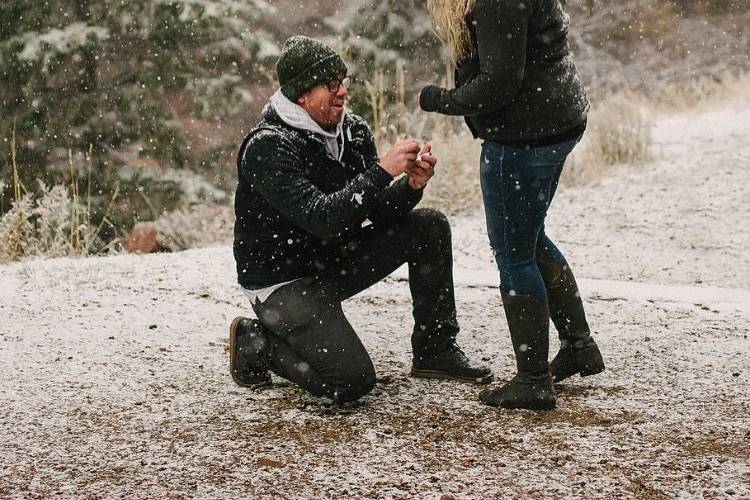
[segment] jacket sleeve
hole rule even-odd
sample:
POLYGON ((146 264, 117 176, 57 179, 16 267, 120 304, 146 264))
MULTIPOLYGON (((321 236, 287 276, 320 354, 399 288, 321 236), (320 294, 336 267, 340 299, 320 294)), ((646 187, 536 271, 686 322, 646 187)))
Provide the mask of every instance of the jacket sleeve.
MULTIPOLYGON (((389 186, 381 192, 377 203, 367 216, 374 224, 387 224, 396 221, 408 213, 421 201, 423 194, 423 189, 415 190, 408 185, 408 178, 404 176, 389 186)), ((367 128, 364 143, 362 147, 366 165, 378 165, 380 161, 372 132, 367 128)))
POLYGON ((387 224, 398 220, 416 207, 421 200, 423 195, 423 189, 415 190, 408 185, 408 178, 404 176, 384 190, 377 207, 369 214, 369 219, 376 224, 387 224))
POLYGON ((435 103, 436 111, 443 114, 469 116, 491 112, 502 108, 516 95, 523 81, 526 62, 528 24, 533 2, 518 2, 518 0, 478 0, 474 13, 478 53, 480 68, 478 75, 459 87, 451 90, 442 88, 435 103))
POLYGON ((296 225, 321 239, 330 239, 347 229, 360 226, 380 200, 382 191, 392 182, 392 177, 377 164, 373 164, 365 171, 355 177, 341 190, 326 194, 304 176, 304 162, 289 140, 281 136, 268 134, 257 138, 246 147, 242 157, 241 172, 253 188, 258 193, 282 214, 296 225))

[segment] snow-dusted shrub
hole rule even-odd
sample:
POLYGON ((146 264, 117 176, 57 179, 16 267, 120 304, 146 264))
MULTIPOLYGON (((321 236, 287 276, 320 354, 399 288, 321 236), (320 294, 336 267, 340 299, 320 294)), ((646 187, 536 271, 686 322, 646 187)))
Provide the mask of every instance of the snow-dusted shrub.
POLYGON ((588 148, 594 159, 609 165, 621 163, 638 163, 649 159, 652 142, 651 130, 652 125, 647 116, 645 109, 638 101, 626 96, 621 96, 612 99, 592 112, 590 121, 591 125, 588 131, 588 148))
POLYGON ((222 75, 215 78, 197 78, 189 83, 186 88, 191 97, 196 115, 201 118, 220 117, 230 117, 236 114, 242 109, 242 105, 253 101, 253 97, 249 90, 242 86, 241 77, 237 75, 222 75))
POLYGON ((0 264, 33 256, 50 256, 54 257, 84 254, 89 252, 88 245, 81 244, 89 241, 90 229, 85 223, 75 223, 81 220, 75 216, 75 208, 66 186, 58 185, 48 190, 42 185, 39 194, 26 193, 0 220, 0 264))
POLYGON ((81 235, 75 232, 83 232, 87 229, 85 224, 80 224, 76 227, 72 227, 76 222, 74 221, 73 204, 66 186, 58 185, 48 191, 43 189, 43 195, 36 199, 36 206, 33 211, 35 235, 33 239, 35 254, 56 257, 60 256, 73 255, 77 253, 74 242, 82 240, 81 235))
POLYGON ((750 71, 728 72, 719 77, 713 76, 675 81, 663 89, 655 96, 653 105, 661 112, 680 112, 688 110, 694 111, 701 107, 710 107, 722 102, 726 102, 728 98, 737 99, 739 104, 750 97, 750 71))
POLYGON ((565 181, 571 183, 595 180, 605 174, 611 166, 622 164, 636 165, 648 161, 651 157, 652 141, 652 124, 642 100, 633 94, 616 96, 600 104, 594 105, 589 115, 587 130, 581 143, 574 152, 564 173, 565 181))
POLYGON ((19 61, 31 62, 42 61, 41 72, 48 73, 51 66, 63 56, 88 48, 100 41, 106 40, 109 36, 109 29, 99 26, 89 26, 82 22, 75 22, 61 29, 53 28, 41 33, 33 32, 27 32, 20 36, 14 41, 22 46, 17 55, 19 61))
POLYGON ((34 204, 31 195, 27 194, 15 203, 9 211, 4 214, 0 220, 0 263, 4 263, 20 259, 28 254, 34 234, 34 228, 31 220, 33 216, 33 208, 34 204))

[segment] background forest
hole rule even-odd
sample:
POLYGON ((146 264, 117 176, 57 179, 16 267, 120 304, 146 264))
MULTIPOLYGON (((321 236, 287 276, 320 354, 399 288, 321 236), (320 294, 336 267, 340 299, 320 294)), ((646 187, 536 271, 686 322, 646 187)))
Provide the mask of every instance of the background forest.
MULTIPOLYGON (((437 185, 432 201, 451 212, 471 208, 468 192, 474 189, 471 175, 472 143, 461 131, 461 120, 427 118, 416 111, 415 97, 423 84, 439 81, 450 85, 449 75, 422 0, 320 0, 301 2, 297 0, 6 0, 0 3, 0 180, 0 261, 36 254, 86 254, 118 248, 139 221, 162 221, 160 248, 177 249, 225 238, 231 228, 230 202, 235 181, 235 150, 243 134, 255 124, 275 85, 274 62, 286 37, 298 32, 323 38, 343 52, 356 79, 350 106, 368 118, 383 144, 402 134, 449 144, 456 167, 452 181, 437 185)), ((711 92, 726 91, 728 83, 740 81, 750 65, 749 0, 569 0, 572 23, 571 42, 594 103, 600 139, 589 147, 597 165, 636 161, 648 153, 648 125, 642 109, 657 106, 691 106, 711 92)), ((580 181, 593 174, 580 159, 569 176, 580 181)))

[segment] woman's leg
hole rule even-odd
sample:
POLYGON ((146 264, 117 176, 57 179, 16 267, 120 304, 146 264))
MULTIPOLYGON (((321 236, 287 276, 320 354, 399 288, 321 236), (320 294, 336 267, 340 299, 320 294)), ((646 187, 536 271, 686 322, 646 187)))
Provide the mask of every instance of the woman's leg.
POLYGON ((587 376, 600 373, 606 369, 599 349, 592 337, 575 277, 564 256, 549 238, 543 232, 537 243, 537 261, 547 289, 550 317, 556 327, 561 343, 561 350, 550 364, 550 371, 554 381, 558 382, 576 374, 587 376))
POLYGON ((538 264, 536 253, 539 240, 544 235, 543 230, 546 214, 556 189, 565 159, 575 145, 575 141, 546 148, 516 149, 492 143, 484 143, 482 159, 482 187, 490 241, 500 272, 502 296, 517 362, 518 373, 511 382, 499 390, 485 391, 480 398, 487 404, 512 408, 546 409, 555 407, 548 362, 549 332, 549 314, 547 289, 538 264))
POLYGON ((550 313, 550 317, 556 328, 561 340, 571 340, 576 338, 589 336, 590 331, 576 282, 568 263, 563 255, 552 241, 542 232, 538 240, 536 252, 536 260, 547 290, 550 313))

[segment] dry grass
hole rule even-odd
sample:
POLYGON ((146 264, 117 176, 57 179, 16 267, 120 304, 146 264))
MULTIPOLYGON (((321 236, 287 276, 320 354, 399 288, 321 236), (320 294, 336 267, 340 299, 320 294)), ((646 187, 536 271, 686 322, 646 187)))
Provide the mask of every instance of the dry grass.
MULTIPOLYGON (((409 112, 404 103, 403 70, 397 67, 392 81, 388 80, 382 71, 376 72, 375 83, 367 82, 368 100, 375 123, 373 128, 380 150, 385 151, 397 138, 412 137, 423 142, 430 142, 439 161, 436 174, 425 193, 424 204, 437 208, 450 215, 472 212, 481 206, 478 165, 481 147, 480 141, 474 139, 462 128, 459 119, 431 113, 409 112)), ((643 98, 630 92, 613 96, 595 105, 590 113, 588 129, 581 144, 569 160, 562 182, 569 184, 585 183, 602 178, 616 165, 640 165, 651 159, 652 138, 651 133, 652 123, 648 109, 654 107, 643 98)), ((441 84, 449 87, 452 77, 447 73, 441 84)))
POLYGON ((12 208, 0 220, 0 264, 32 256, 49 256, 56 257, 74 254, 78 231, 73 224, 73 204, 65 186, 56 186, 48 190, 44 185, 40 185, 40 194, 27 193, 14 203, 12 208))
POLYGON ((606 175, 616 165, 639 165, 648 162, 652 156, 652 121, 648 112, 647 103, 634 94, 627 93, 614 96, 603 102, 593 106, 589 116, 587 130, 581 143, 570 158, 563 176, 563 182, 567 184, 580 184, 597 180, 606 175))
POLYGON ((656 112, 665 114, 679 112, 705 110, 718 104, 734 100, 742 100, 746 103, 750 96, 750 71, 740 73, 726 73, 720 77, 715 76, 686 80, 672 83, 651 100, 650 104, 656 112))
MULTIPOLYGON (((571 157, 563 175, 563 183, 573 185, 596 181, 610 174, 612 169, 645 164, 651 157, 652 140, 651 133, 653 116, 709 107, 733 99, 746 99, 750 94, 750 72, 676 83, 650 98, 632 94, 619 94, 593 105, 585 138, 571 157)), ((435 207, 450 215, 474 212, 482 205, 478 167, 481 145, 465 131, 456 131, 461 122, 454 118, 408 111, 406 105, 403 67, 397 67, 391 82, 379 72, 374 83, 367 84, 369 102, 376 122, 373 128, 382 152, 397 138, 413 137, 423 142, 430 142, 439 161, 435 176, 425 192, 424 205, 435 207)), ((70 185, 40 188, 36 194, 28 193, 19 180, 15 160, 15 135, 11 141, 14 205, 0 220, 0 262, 8 262, 31 256, 62 256, 98 253, 105 249, 96 241, 101 227, 93 227, 91 222, 90 161, 88 165, 88 189, 83 201, 79 195, 75 169, 70 159, 70 185)), ((176 250, 210 245, 230 240, 233 219, 230 208, 211 204, 164 214, 155 223, 165 249, 176 250)))
POLYGON ((79 197, 77 173, 70 153, 70 185, 61 184, 49 188, 40 181, 37 192, 27 191, 18 178, 15 151, 15 129, 11 145, 11 154, 13 174, 14 204, 0 219, 0 264, 37 256, 61 257, 66 256, 82 256, 100 253, 111 245, 99 242, 99 234, 108 221, 106 216, 118 194, 117 188, 99 226, 93 224, 91 206, 91 150, 88 155, 87 168, 86 196, 84 200, 79 197))
MULTIPOLYGON (((610 174, 614 169, 642 165, 651 160, 653 143, 652 134, 653 120, 659 115, 707 108, 732 99, 746 99, 750 94, 750 73, 728 73, 721 78, 712 77, 671 84, 657 94, 649 96, 629 92, 612 95, 600 102, 595 102, 589 115, 588 129, 581 143, 570 157, 561 181, 568 185, 584 184, 597 181, 610 174)), ((378 117, 379 143, 383 151, 397 137, 409 136, 431 143, 439 162, 436 174, 425 194, 424 203, 444 211, 450 215, 473 212, 481 205, 478 168, 480 153, 480 141, 474 140, 467 132, 456 132, 456 119, 430 114, 419 120, 405 118, 401 113, 407 113, 402 97, 390 106, 384 97, 389 83, 381 78, 375 86, 381 89, 370 97, 374 115, 378 117), (395 109, 393 116, 387 115, 384 109, 395 109), (403 123, 410 125, 404 130, 403 123), (390 127, 387 123, 399 124, 390 127)), ((415 112, 412 116, 421 116, 415 112)))
POLYGON ((481 206, 481 192, 479 182, 479 166, 481 147, 480 142, 475 140, 468 134, 458 134, 450 132, 434 135, 430 141, 433 146, 433 150, 439 161, 434 176, 425 192, 423 204, 437 208, 449 215, 471 212, 481 206))
MULTIPOLYGON (((481 145, 463 130, 458 118, 408 109, 406 103, 406 89, 403 65, 397 64, 391 81, 386 77, 384 71, 375 71, 375 82, 365 82, 368 93, 368 102, 374 121, 373 130, 381 155, 398 139, 413 138, 422 143, 430 143, 439 163, 422 202, 426 206, 437 208, 450 216, 473 211, 481 205, 481 195, 478 169, 481 145)), ((452 78, 447 68, 441 84, 448 87, 452 78)))

